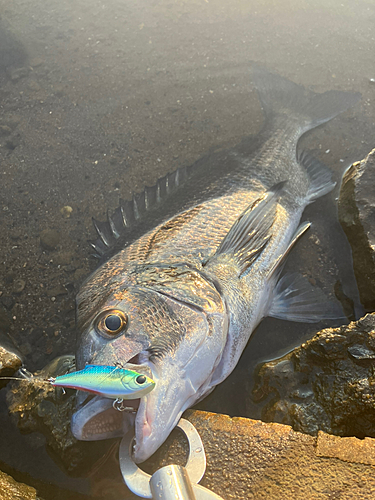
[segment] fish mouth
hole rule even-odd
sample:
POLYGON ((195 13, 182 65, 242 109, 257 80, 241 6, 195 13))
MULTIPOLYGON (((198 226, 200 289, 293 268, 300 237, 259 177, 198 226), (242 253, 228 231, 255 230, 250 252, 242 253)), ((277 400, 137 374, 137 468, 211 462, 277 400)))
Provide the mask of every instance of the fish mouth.
MULTIPOLYGON (((71 426, 72 433, 76 439, 84 441, 94 441, 122 437, 133 427, 134 428, 136 418, 140 418, 142 422, 146 422, 146 417, 147 395, 137 399, 127 399, 123 401, 124 410, 120 411, 116 408, 115 401, 111 399, 100 396, 88 396, 84 393, 78 391, 77 398, 76 410, 72 417, 71 426)), ((123 368, 135 370, 135 367, 138 373, 142 373, 152 378, 151 369, 146 365, 135 365, 127 363, 123 368)))

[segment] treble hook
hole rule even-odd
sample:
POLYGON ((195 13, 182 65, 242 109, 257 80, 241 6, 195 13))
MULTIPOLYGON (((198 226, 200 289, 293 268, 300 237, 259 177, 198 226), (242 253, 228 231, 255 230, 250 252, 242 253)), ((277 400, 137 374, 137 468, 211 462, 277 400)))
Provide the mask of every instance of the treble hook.
POLYGON ((129 407, 125 406, 124 401, 123 399, 119 398, 117 398, 113 403, 113 408, 118 411, 122 412, 125 411, 133 413, 136 413, 136 410, 132 407, 131 406, 129 407))

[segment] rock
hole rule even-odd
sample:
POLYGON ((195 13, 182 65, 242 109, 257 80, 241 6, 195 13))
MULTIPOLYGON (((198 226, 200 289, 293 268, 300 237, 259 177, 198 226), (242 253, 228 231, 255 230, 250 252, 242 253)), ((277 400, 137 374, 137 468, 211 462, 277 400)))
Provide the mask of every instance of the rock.
POLYGON ((30 60, 30 65, 33 69, 34 68, 41 66, 43 63, 44 62, 42 58, 36 57, 30 60))
POLYGON ((338 207, 339 219, 352 248, 354 270, 362 303, 367 311, 375 311, 375 305, 375 183, 375 148, 365 159, 352 165, 345 174, 341 188, 338 207))
POLYGON ((40 234, 40 242, 43 249, 48 251, 55 250, 59 244, 60 240, 60 234, 58 231, 51 229, 45 229, 47 230, 43 230, 40 234))
POLYGON ((24 77, 28 76, 30 69, 27 67, 22 67, 20 68, 16 68, 11 70, 10 73, 10 78, 12 82, 15 82, 24 77))
POLYGON ((28 88, 33 91, 38 91, 42 88, 41 87, 35 80, 31 80, 28 85, 28 88))
POLYGON ((85 474, 104 453, 111 443, 77 441, 72 434, 70 428, 70 420, 75 408, 76 398, 75 391, 67 389, 65 394, 61 388, 55 388, 44 380, 67 373, 70 369, 74 369, 74 356, 61 356, 50 363, 42 370, 35 373, 28 382, 14 382, 10 384, 10 388, 7 394, 7 402, 10 415, 16 419, 19 430, 23 433, 40 432, 45 436, 48 451, 58 464, 68 473, 85 474))
MULTIPOLYGON (((0 377, 10 377, 14 375, 17 370, 21 367, 22 361, 19 356, 8 349, 0 345, 0 377)), ((0 388, 4 387, 8 382, 7 380, 0 380, 0 388)))
MULTIPOLYGON (((234 499, 239 500, 289 500, 291 495, 298 499, 319 500, 337 498, 348 500, 353 498, 364 499, 372 499, 375 486, 373 467, 375 439, 367 439, 365 447, 362 440, 354 438, 338 438, 322 433, 315 437, 295 432, 288 426, 274 423, 270 424, 243 418, 233 418, 223 415, 190 410, 183 414, 197 429, 202 439, 207 457, 207 467, 206 472, 200 484, 220 495, 226 500, 234 499), (349 449, 353 450, 351 456, 346 453, 349 449)), ((154 456, 141 466, 149 473, 164 465, 178 461, 180 465, 186 464, 187 448, 184 438, 175 430, 173 434, 154 456)))
POLYGON ((3 136, 10 135, 12 133, 12 129, 7 125, 0 125, 0 137, 3 136))
POLYGON ((258 371, 257 381, 252 398, 258 401, 269 399, 262 411, 262 420, 273 421, 291 425, 295 430, 316 436, 320 430, 336 435, 364 437, 368 436, 375 437, 375 375, 373 369, 375 354, 375 314, 369 314, 360 320, 341 327, 324 329, 307 342, 282 358, 263 364, 258 371))
POLYGON ((0 332, 4 333, 8 333, 9 330, 12 324, 11 320, 7 312, 4 307, 0 306, 0 332))
POLYGON ((6 148, 12 151, 17 148, 20 144, 20 136, 18 135, 16 135, 6 140, 5 145, 6 148))
POLYGON ((50 297, 55 297, 63 295, 66 295, 68 292, 66 288, 62 285, 59 285, 51 289, 47 290, 47 295, 50 297))
POLYGON ((4 307, 8 310, 11 310, 13 307, 15 303, 14 299, 13 297, 8 295, 3 295, 5 296, 1 296, 0 301, 4 307))
POLYGON ((18 279, 14 281, 12 287, 12 292, 15 294, 21 294, 24 289, 26 285, 26 281, 22 279, 18 279))
POLYGON ((73 213, 73 208, 69 206, 65 206, 60 209, 60 213, 66 218, 70 218, 72 211, 73 213))
POLYGON ((41 500, 41 498, 37 495, 37 491, 32 487, 22 483, 17 482, 10 476, 1 471, 0 472, 0 500, 41 500))
POLYGON ((74 256, 73 252, 66 251, 63 251, 56 253, 53 258, 53 263, 58 266, 58 265, 63 266, 70 265, 73 260, 74 256))

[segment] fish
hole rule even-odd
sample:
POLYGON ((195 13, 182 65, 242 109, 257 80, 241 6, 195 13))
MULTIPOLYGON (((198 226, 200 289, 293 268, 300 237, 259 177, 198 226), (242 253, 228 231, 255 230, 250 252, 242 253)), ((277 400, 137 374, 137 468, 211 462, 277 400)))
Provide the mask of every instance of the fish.
POLYGON ((123 369, 116 366, 86 365, 83 370, 72 372, 52 378, 47 379, 51 384, 56 387, 70 388, 95 394, 105 398, 118 400, 134 399, 141 398, 152 390, 155 386, 155 382, 144 374, 140 374, 132 370, 123 369))
POLYGON ((257 65, 252 65, 250 77, 265 115, 263 128, 256 137, 246 138, 235 148, 213 152, 190 167, 182 167, 164 177, 128 202, 121 200, 118 209, 103 222, 93 220, 98 237, 91 245, 103 262, 81 287, 76 299, 78 335, 76 357, 77 367, 83 367, 88 363, 130 366, 140 373, 149 373, 156 385, 152 391, 135 402, 136 413, 113 419, 114 411, 107 399, 98 397, 88 400, 79 394, 70 427, 76 439, 93 440, 121 437, 133 428, 135 433, 134 460, 139 463, 151 456, 167 438, 185 410, 204 398, 233 371, 253 331, 263 318, 268 316, 296 322, 312 322, 343 317, 342 309, 338 302, 328 300, 323 292, 298 273, 283 274, 283 266, 290 251, 311 225, 302 218, 305 207, 330 192, 335 186, 328 168, 307 152, 298 150, 298 141, 304 133, 330 120, 356 103, 361 98, 359 93, 338 91, 315 93, 257 65))

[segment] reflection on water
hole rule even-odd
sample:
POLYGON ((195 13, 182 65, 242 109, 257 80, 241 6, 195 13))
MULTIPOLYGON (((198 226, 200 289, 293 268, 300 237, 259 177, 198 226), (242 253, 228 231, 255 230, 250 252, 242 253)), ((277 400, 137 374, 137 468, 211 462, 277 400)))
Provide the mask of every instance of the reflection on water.
MULTIPOLYGON (((40 368, 56 356, 74 351, 74 297, 83 279, 95 266, 85 241, 93 236, 91 216, 104 219, 107 208, 114 210, 120 197, 128 197, 181 165, 190 165, 215 149, 231 148, 260 129, 263 117, 247 71, 251 61, 258 61, 291 80, 318 92, 333 89, 361 91, 363 98, 358 106, 302 139, 300 144, 331 167, 338 183, 345 167, 371 150, 374 110, 369 104, 373 98, 374 4, 364 1, 297 2, 213 1, 148 1, 132 4, 118 0, 49 1, 47 9, 43 0, 0 0, 0 120, 1 210, 0 331, 9 334, 22 354, 29 369, 40 368)), ((314 223, 309 233, 297 244, 287 265, 302 271, 327 291, 339 290, 357 318, 361 314, 348 245, 336 218, 335 192, 309 207, 305 217, 314 223)), ((255 405, 246 411, 243 403, 244 381, 250 379, 257 363, 279 356, 313 334, 319 327, 266 319, 256 330, 235 372, 202 403, 199 408, 258 418, 261 410, 255 405)), ((64 476, 46 455, 40 438, 20 436, 8 419, 2 403, 0 439, 8 445, 2 448, 0 459, 16 469, 72 489, 82 488, 64 476), (35 452, 42 466, 35 467, 35 452)))

